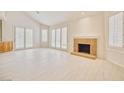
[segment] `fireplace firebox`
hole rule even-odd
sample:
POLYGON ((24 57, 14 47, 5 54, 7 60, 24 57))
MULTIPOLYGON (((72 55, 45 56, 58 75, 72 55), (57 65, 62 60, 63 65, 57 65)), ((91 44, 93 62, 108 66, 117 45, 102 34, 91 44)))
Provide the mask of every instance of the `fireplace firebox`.
POLYGON ((78 44, 78 52, 83 53, 91 54, 90 53, 90 45, 88 44, 78 44))

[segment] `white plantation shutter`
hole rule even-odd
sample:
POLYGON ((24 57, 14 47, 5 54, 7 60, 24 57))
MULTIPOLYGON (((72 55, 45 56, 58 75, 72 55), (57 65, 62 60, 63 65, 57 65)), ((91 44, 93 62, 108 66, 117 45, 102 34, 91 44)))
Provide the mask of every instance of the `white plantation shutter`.
POLYGON ((31 48, 33 47, 33 30, 31 29, 26 28, 22 27, 16 27, 15 30, 15 48, 18 49, 31 48))
POLYGON ((65 27, 61 27, 56 29, 52 29, 51 34, 51 47, 59 49, 66 50, 67 48, 67 42, 68 44, 67 39, 67 29, 68 31, 67 26, 63 26, 65 27))
POLYGON ((61 46, 61 29, 59 28, 57 29, 56 30, 56 48, 60 48, 61 46))
POLYGON ((51 41, 51 46, 54 47, 55 47, 55 29, 53 29, 51 35, 52 39, 51 37, 52 40, 51 41))
POLYGON ((48 40, 48 30, 46 29, 42 29, 41 33, 42 37, 42 42, 47 42, 48 40))
POLYGON ((114 30, 113 28, 114 28, 113 22, 114 24, 113 19, 113 17, 110 17, 109 20, 109 46, 113 46, 113 40, 114 42, 113 38, 113 34, 114 30))
POLYGON ((25 32, 25 47, 28 48, 32 48, 33 46, 33 30, 31 29, 27 29, 26 27, 25 32))
POLYGON ((109 46, 114 47, 123 47, 123 12, 121 12, 115 15, 110 17, 109 20, 109 46))
POLYGON ((24 47, 24 36, 25 38, 24 33, 24 28, 16 27, 15 32, 15 48, 18 49, 23 49, 24 47))
POLYGON ((66 49, 67 49, 67 27, 63 27, 62 29, 61 36, 61 48, 66 49))

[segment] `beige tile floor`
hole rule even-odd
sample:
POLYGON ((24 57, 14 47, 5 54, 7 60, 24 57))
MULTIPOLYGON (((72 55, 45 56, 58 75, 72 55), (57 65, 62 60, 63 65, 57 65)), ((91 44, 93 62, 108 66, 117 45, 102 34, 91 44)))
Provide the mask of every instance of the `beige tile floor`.
POLYGON ((124 80, 124 68, 122 68, 116 65, 106 61, 98 59, 94 60, 89 59, 72 55, 63 51, 56 50, 52 49, 48 49, 43 48, 39 49, 33 49, 23 50, 19 51, 11 52, 0 54, 0 80, 23 80, 57 80, 68 81, 75 80, 73 81, 86 80, 124 80))

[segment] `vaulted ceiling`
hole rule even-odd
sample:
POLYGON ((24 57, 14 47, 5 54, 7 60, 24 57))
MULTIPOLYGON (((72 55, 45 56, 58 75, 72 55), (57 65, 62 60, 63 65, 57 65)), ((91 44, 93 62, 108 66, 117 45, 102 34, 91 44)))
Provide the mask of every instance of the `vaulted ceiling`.
POLYGON ((103 13, 104 12, 88 12, 84 11, 86 12, 80 11, 30 11, 26 12, 27 14, 39 22, 46 25, 50 25, 48 26, 58 24, 63 22, 72 20, 77 19, 82 17, 95 15, 103 13))

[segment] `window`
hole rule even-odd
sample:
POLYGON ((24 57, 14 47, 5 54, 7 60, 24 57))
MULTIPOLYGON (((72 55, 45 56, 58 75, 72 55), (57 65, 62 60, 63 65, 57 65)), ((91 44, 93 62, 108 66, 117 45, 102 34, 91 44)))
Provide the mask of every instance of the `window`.
POLYGON ((16 27, 15 38, 15 45, 16 49, 20 49, 24 48, 24 28, 22 28, 16 27))
POLYGON ((52 39, 51 37, 51 45, 52 47, 66 50, 67 48, 67 27, 63 27, 61 28, 53 29, 51 35, 52 39))
POLYGON ((25 43, 26 47, 26 48, 30 48, 33 47, 33 33, 32 29, 25 29, 25 41, 26 45, 25 43))
POLYGON ((110 17, 109 20, 109 46, 114 47, 123 47, 123 12, 119 12, 121 13, 115 14, 115 15, 110 17))
POLYGON ((42 42, 47 42, 48 40, 48 30, 46 29, 42 29, 41 33, 42 37, 40 38, 42 38, 42 42))
POLYGON ((51 35, 52 39, 51 40, 51 46, 54 47, 55 47, 55 29, 53 29, 51 35))
POLYGON ((67 27, 63 27, 62 30, 61 35, 62 35, 61 39, 62 37, 61 41, 62 39, 61 43, 62 41, 61 45, 61 48, 66 49, 67 47, 67 27))
POLYGON ((61 38, 60 40, 61 36, 60 30, 61 31, 60 29, 56 29, 56 48, 60 48, 61 38))
POLYGON ((16 27, 15 30, 15 48, 18 49, 30 48, 33 47, 33 30, 31 29, 29 29, 21 27, 16 27))

